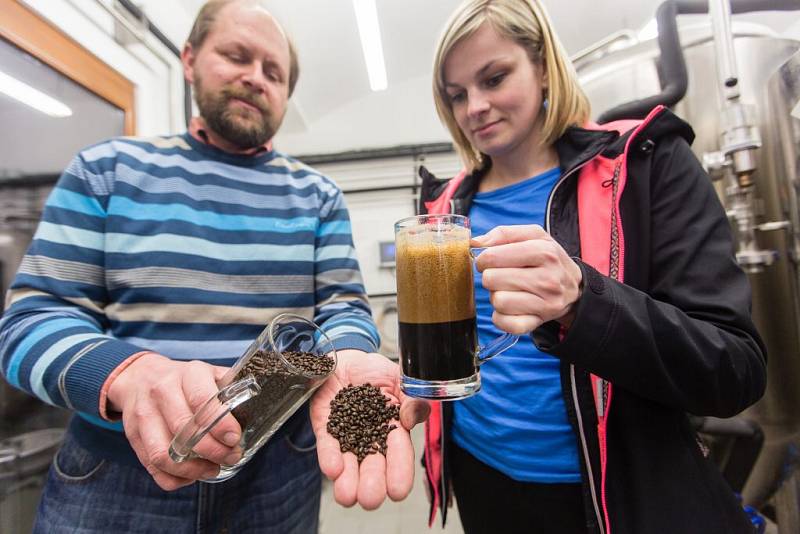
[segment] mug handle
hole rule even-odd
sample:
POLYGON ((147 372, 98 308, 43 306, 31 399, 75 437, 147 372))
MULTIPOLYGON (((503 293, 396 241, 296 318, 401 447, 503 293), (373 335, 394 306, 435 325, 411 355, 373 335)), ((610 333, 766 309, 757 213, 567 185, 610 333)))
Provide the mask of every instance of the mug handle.
MULTIPOLYGON (((484 347, 478 347, 477 362, 479 366, 515 345, 520 336, 508 333, 504 333, 496 339, 484 347)), ((477 256, 487 247, 470 247, 470 255, 474 263, 477 256)))
POLYGON ((484 347, 479 347, 477 357, 477 361, 478 365, 481 365, 515 345, 519 338, 518 335, 508 333, 504 333, 484 347))
POLYGON ((180 430, 173 439, 169 448, 169 456, 174 462, 179 463, 197 457, 192 449, 218 422, 238 406, 259 394, 261 389, 252 374, 247 376, 221 389, 204 403, 191 419, 180 430))

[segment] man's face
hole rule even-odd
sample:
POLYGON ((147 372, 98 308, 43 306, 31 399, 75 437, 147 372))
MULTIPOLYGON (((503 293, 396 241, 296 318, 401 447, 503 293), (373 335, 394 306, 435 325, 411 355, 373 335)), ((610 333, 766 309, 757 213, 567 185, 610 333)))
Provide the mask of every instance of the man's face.
POLYGON ((193 85, 199 110, 208 127, 227 141, 242 149, 261 146, 276 134, 287 109, 290 60, 288 41, 274 19, 264 9, 245 3, 232 3, 221 10, 201 47, 193 51, 188 44, 183 54, 184 68, 187 78, 193 85))

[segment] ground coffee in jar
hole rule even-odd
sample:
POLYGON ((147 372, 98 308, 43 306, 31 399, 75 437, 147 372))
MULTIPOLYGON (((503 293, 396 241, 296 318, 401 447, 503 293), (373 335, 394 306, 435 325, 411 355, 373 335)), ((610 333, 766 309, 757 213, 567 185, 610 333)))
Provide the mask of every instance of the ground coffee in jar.
POLYGON ((221 465, 217 475, 204 481, 217 482, 233 477, 253 456, 335 371, 337 358, 333 342, 321 328, 312 321, 300 315, 286 313, 275 316, 227 372, 217 381, 218 391, 194 411, 192 418, 177 432, 170 445, 169 454, 172 460, 179 463, 199 456, 193 449, 217 423, 230 414, 239 422, 242 432, 237 449, 241 451, 241 458, 233 465, 221 465))
POLYGON ((357 456, 359 463, 369 454, 380 453, 385 455, 388 434, 397 427, 389 422, 399 419, 399 405, 389 404, 390 400, 378 388, 368 383, 358 386, 350 385, 340 390, 330 404, 331 410, 327 425, 327 432, 338 440, 342 452, 352 452, 357 456))
POLYGON ((258 350, 236 376, 234 380, 239 380, 249 375, 253 376, 262 390, 257 396, 236 408, 231 412, 240 424, 243 430, 252 427, 258 418, 262 418, 257 426, 270 425, 278 418, 285 415, 280 407, 293 404, 306 395, 311 388, 316 386, 314 378, 326 376, 334 369, 335 363, 331 357, 300 351, 283 352, 284 359, 299 372, 294 372, 282 362, 277 352, 258 350))

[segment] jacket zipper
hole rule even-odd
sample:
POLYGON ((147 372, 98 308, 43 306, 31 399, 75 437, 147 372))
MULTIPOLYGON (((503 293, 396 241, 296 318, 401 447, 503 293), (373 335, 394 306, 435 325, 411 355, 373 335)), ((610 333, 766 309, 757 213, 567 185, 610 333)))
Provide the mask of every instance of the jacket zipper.
MULTIPOLYGON (((591 461, 588 450, 588 445, 584 431, 579 399, 578 399, 574 365, 570 363, 570 385, 577 419, 582 451, 587 469, 592 502, 598 524, 601 534, 605 534, 605 522, 598 503, 597 488, 596 490, 591 461)), ((550 214, 552 201, 558 188, 567 178, 582 168, 598 154, 595 154, 560 178, 553 188, 548 198, 546 209, 545 229, 549 234, 550 228, 550 214)))
MULTIPOLYGON (((606 487, 607 471, 607 417, 610 406, 609 382, 597 376, 598 398, 600 402, 596 402, 598 417, 598 434, 600 443, 601 467, 601 501, 607 522, 606 524, 609 534, 611 530, 607 509, 606 487)), ((619 237, 619 211, 617 207, 618 182, 624 154, 616 163, 612 180, 612 228, 609 273, 610 277, 616 280, 621 280, 622 258, 623 252, 619 237)))

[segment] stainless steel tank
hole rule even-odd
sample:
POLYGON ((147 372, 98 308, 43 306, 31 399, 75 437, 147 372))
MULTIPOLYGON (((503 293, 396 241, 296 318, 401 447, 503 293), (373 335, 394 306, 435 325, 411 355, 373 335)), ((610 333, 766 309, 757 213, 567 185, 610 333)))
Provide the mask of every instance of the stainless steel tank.
MULTIPOLYGON (((37 506, 51 460, 61 440, 70 412, 47 405, 38 399, 12 387, 0 376, 0 533, 31 532, 37 506)), ((54 181, 52 177, 47 179, 11 180, 0 182, 0 293, 3 299, 29 244, 41 214, 44 201, 54 181)))
MULTIPOLYGON (((781 534, 789 522, 797 526, 798 489, 796 464, 800 440, 800 310, 798 294, 798 233, 800 229, 797 196, 800 178, 800 120, 791 116, 800 99, 800 42, 777 37, 768 30, 751 25, 734 24, 732 33, 739 74, 740 101, 751 107, 753 124, 760 132, 762 145, 756 152, 752 208, 755 216, 752 226, 757 250, 768 253, 769 262, 749 270, 753 292, 753 316, 769 350, 767 391, 762 400, 742 415, 757 420, 764 432, 764 446, 743 492, 744 502, 761 508, 770 498, 778 511, 781 534)), ((591 102, 594 117, 620 104, 657 94, 661 91, 657 67, 660 52, 655 39, 633 44, 630 39, 617 50, 600 49, 575 62, 579 76, 591 102)), ((711 26, 681 29, 680 35, 688 72, 688 91, 673 110, 692 125, 697 136, 692 148, 700 159, 719 150, 725 125, 720 122, 724 97, 718 89, 716 59, 711 26)), ((716 185, 722 201, 731 216, 736 209, 724 182, 719 180, 716 185)), ((733 226, 741 247, 742 233, 732 217, 733 226)))
MULTIPOLYGON (((5 308, 4 303, 6 292, 31 241, 46 197, 53 183, 24 185, 10 180, 0 184, 0 314, 5 308)), ((6 437, 5 429, 13 418, 31 411, 34 407, 43 406, 41 402, 21 391, 11 388, 0 376, 0 418, 5 424, 0 427, 0 439, 6 437)))
POLYGON ((61 442, 64 432, 64 428, 48 428, 13 436, 9 438, 0 440, 0 533, 16 533, 31 532, 34 522, 37 507, 51 461, 61 442))

